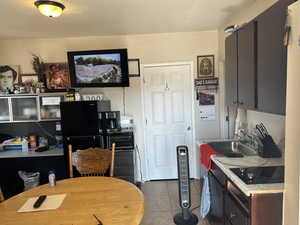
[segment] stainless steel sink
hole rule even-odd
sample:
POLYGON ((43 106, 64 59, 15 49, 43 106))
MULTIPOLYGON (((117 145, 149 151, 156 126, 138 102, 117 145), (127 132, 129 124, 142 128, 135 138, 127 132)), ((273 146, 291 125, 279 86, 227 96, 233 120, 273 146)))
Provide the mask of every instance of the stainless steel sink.
POLYGON ((256 155, 256 152, 253 150, 237 141, 227 140, 229 141, 211 142, 207 143, 208 145, 221 154, 236 153, 241 153, 246 156, 256 155))

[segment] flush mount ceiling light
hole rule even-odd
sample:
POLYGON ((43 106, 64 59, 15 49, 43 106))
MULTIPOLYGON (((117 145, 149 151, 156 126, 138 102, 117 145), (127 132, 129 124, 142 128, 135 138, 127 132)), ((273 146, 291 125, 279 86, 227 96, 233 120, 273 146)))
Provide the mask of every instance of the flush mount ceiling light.
POLYGON ((36 7, 37 7, 41 14, 42 14, 48 17, 56 17, 60 16, 65 8, 65 6, 61 3, 55 1, 47 0, 38 0, 34 3, 36 7))

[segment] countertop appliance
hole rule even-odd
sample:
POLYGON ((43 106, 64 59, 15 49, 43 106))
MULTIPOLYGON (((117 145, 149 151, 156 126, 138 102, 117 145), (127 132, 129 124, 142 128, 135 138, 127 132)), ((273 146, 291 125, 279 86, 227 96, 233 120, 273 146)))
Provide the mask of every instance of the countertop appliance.
POLYGON ((100 114, 100 118, 101 130, 104 131, 112 131, 119 130, 121 129, 120 122, 120 111, 108 111, 99 113, 100 114))
POLYGON ((258 167, 238 168, 231 168, 231 171, 236 175, 246 184, 264 184, 279 183, 283 183, 284 181, 284 166, 272 166, 268 167, 258 167))
POLYGON ((75 101, 73 102, 61 102, 60 108, 61 110, 61 118, 62 132, 64 137, 77 136, 92 136, 99 135, 98 113, 97 110, 97 101, 75 101))
POLYGON ((97 101, 75 101, 73 102, 61 102, 60 108, 61 112, 61 123, 65 155, 67 155, 67 149, 68 144, 72 144, 74 149, 84 149, 90 147, 101 147, 101 137, 99 131, 99 122, 97 107, 97 101))

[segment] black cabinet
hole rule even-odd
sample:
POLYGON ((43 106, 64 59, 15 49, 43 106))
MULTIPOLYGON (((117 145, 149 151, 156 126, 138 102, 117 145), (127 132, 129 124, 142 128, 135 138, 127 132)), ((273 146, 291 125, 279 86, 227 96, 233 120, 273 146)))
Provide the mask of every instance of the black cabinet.
POLYGON ((132 183, 135 183, 134 174, 134 150, 117 150, 115 154, 115 158, 114 177, 115 177, 126 180, 132 183))
POLYGON ((208 175, 210 191, 211 199, 210 211, 208 217, 209 215, 209 221, 211 225, 223 225, 224 223, 224 200, 225 188, 217 179, 213 174, 212 172, 209 172, 208 175))
POLYGON ((130 131, 122 131, 120 132, 112 132, 108 133, 107 140, 108 146, 111 146, 113 142, 114 143, 116 144, 115 163, 114 174, 115 177, 126 180, 132 183, 135 183, 134 172, 134 133, 130 131))
POLYGON ((256 94, 255 96, 256 90, 256 22, 253 21, 249 23, 242 28, 238 32, 238 63, 238 103, 240 108, 251 109, 256 109, 256 94))
POLYGON ((257 24, 257 90, 258 102, 257 109, 264 112, 280 114, 285 114, 286 98, 286 89, 287 67, 287 48, 283 44, 287 11, 287 1, 280 1, 256 18, 257 24))
POLYGON ((238 60, 237 62, 238 57, 237 53, 237 33, 233 33, 233 34, 227 37, 225 41, 225 62, 226 66, 225 69, 225 73, 226 81, 225 79, 226 85, 226 104, 229 106, 236 107, 238 102, 238 98, 237 93, 238 89, 237 88, 237 78, 238 74, 237 65, 238 60))
POLYGON ((256 105, 256 53, 255 49, 256 43, 256 22, 250 22, 238 31, 234 33, 227 37, 225 42, 226 62, 226 68, 225 72, 226 76, 226 104, 229 106, 244 108, 249 109, 255 109, 256 105))
POLYGON ((23 192, 24 187, 23 180, 19 177, 18 172, 19 170, 23 170, 27 172, 40 172, 40 184, 44 184, 48 183, 48 172, 51 170, 55 171, 56 179, 59 180, 67 178, 65 167, 65 163, 64 156, 47 156, 43 157, 37 157, 3 158, 0 159, 0 185, 4 193, 5 198, 8 198, 20 193, 23 192))
POLYGON ((294 0, 280 0, 271 7, 234 33, 227 37, 225 44, 226 70, 225 68, 226 84, 226 104, 230 106, 270 113, 285 115, 286 95, 287 61, 287 49, 283 42, 285 34, 285 28, 287 12, 287 6, 294 0))

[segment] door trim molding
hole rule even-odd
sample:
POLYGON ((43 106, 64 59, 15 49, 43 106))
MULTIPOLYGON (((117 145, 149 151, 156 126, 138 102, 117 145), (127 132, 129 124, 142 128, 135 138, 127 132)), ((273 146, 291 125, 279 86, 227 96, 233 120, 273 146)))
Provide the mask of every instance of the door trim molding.
POLYGON ((158 67, 162 67, 186 65, 190 66, 190 72, 191 86, 190 91, 191 91, 190 95, 192 99, 191 100, 192 107, 191 112, 191 121, 192 131, 191 138, 192 140, 191 145, 191 149, 189 149, 190 162, 191 174, 191 178, 196 178, 196 171, 197 161, 196 157, 195 126, 195 102, 194 81, 194 76, 193 61, 188 61, 186 62, 175 62, 169 63, 147 64, 141 64, 141 80, 140 78, 141 85, 141 93, 142 113, 142 117, 143 123, 142 121, 143 137, 144 138, 143 145, 144 150, 141 156, 141 160, 142 168, 140 168, 143 172, 144 176, 143 177, 142 182, 148 181, 150 180, 149 171, 149 161, 146 159, 149 159, 149 153, 147 147, 147 135, 146 128, 145 107, 145 91, 144 74, 145 68, 158 67))

